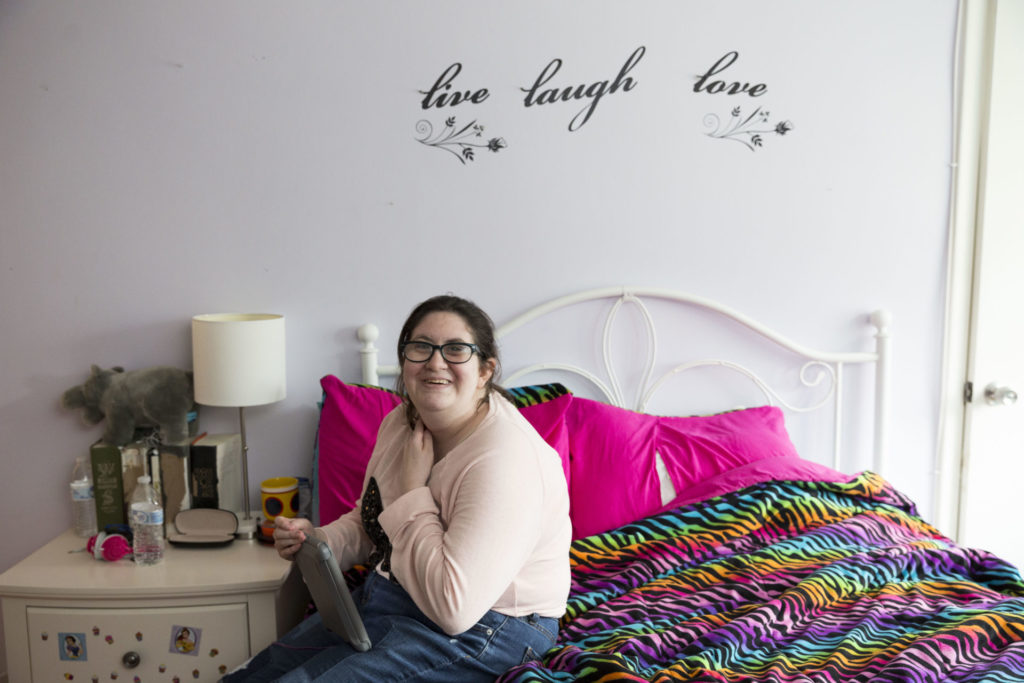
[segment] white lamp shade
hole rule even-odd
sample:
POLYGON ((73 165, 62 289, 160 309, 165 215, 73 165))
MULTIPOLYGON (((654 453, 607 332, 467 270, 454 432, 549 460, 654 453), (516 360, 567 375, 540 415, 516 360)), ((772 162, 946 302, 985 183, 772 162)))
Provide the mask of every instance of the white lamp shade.
POLYGON ((286 397, 285 316, 273 314, 242 314, 228 313, 198 315, 192 318, 194 397, 197 403, 212 406, 240 407, 262 405, 282 400, 286 397))

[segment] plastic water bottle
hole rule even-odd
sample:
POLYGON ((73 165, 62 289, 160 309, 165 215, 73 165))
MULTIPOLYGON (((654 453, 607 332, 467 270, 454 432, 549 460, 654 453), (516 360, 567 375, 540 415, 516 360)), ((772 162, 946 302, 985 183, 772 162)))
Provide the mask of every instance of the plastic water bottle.
POLYGON ((87 538, 97 534, 97 526, 95 502, 90 467, 85 457, 77 457, 73 471, 70 488, 73 512, 73 530, 76 536, 87 538))
POLYGON ((153 565, 162 561, 164 553, 164 511, 151 483, 151 478, 147 475, 138 476, 138 483, 132 495, 130 507, 130 523, 133 535, 133 552, 135 563, 140 566, 153 565))

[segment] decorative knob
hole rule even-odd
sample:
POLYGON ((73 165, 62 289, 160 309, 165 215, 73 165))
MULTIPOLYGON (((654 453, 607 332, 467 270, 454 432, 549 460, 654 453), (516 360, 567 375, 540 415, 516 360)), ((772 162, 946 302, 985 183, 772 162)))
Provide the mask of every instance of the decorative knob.
POLYGON ((141 662, 141 656, 137 652, 131 651, 124 654, 122 658, 122 662, 125 667, 129 669, 132 669, 138 666, 141 662))
POLYGON ((986 403, 993 406, 1014 404, 1018 398, 1017 392, 1008 387, 1002 386, 998 386, 997 383, 991 383, 984 389, 984 395, 986 403))
POLYGON ((357 336, 360 341, 367 345, 372 346, 375 341, 379 338, 379 330, 375 325, 368 323, 359 327, 357 331, 357 336))

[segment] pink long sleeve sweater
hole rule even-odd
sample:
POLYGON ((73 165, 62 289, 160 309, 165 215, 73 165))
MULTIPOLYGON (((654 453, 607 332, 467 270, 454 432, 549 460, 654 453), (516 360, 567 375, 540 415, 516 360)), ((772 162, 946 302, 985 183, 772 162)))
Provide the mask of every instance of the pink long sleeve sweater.
MULTIPOLYGON (((433 466, 427 485, 398 497, 395 490, 405 445, 412 434, 401 408, 394 410, 383 420, 364 480, 363 491, 371 475, 378 482, 384 509, 378 520, 392 544, 391 571, 424 613, 449 634, 462 633, 490 610, 517 617, 533 613, 558 618, 564 613, 570 582, 568 552, 571 536, 567 487, 559 456, 507 400, 493 394, 486 416, 474 432, 433 466)), ((321 529, 343 569, 366 560, 373 546, 362 527, 359 501, 354 509, 321 529)))

